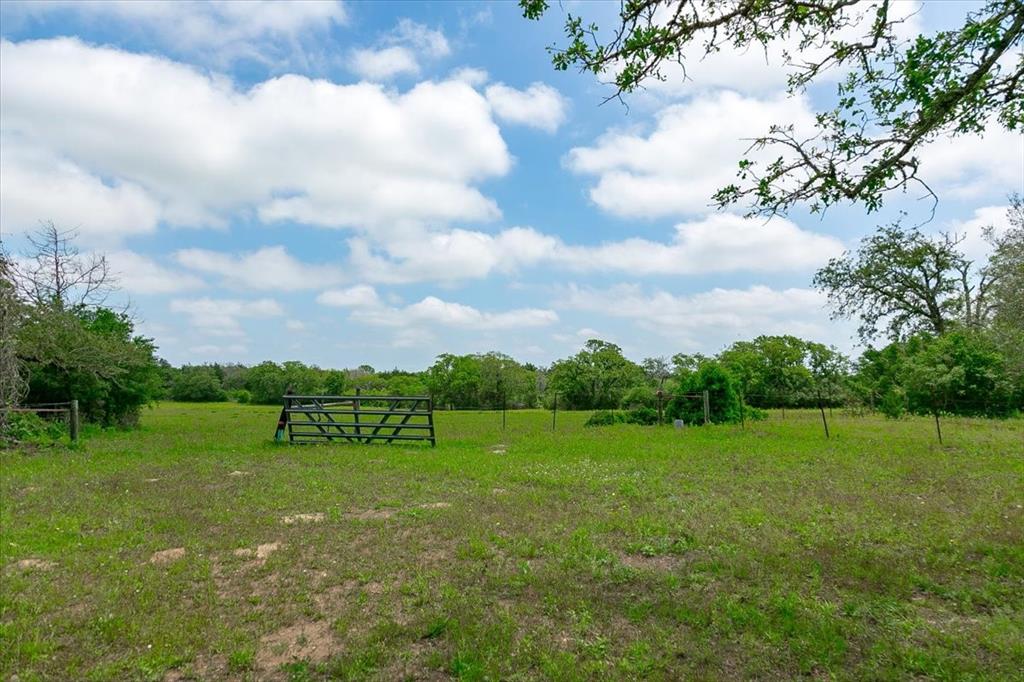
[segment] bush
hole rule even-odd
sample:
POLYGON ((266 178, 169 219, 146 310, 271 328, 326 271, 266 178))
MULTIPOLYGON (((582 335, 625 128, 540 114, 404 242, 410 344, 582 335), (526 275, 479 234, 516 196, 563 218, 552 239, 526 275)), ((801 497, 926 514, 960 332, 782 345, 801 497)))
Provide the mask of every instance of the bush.
POLYGON ((2 440, 21 443, 51 444, 59 441, 67 432, 67 426, 63 421, 47 420, 34 413, 26 412, 13 412, 7 415, 7 419, 3 429, 2 440))
POLYGON ((238 389, 228 392, 228 398, 233 401, 242 404, 249 404, 252 400, 252 395, 247 389, 238 389))
POLYGON ((654 389, 641 385, 635 386, 626 392, 621 402, 621 406, 627 409, 642 408, 657 408, 657 397, 654 389))
POLYGON ((654 408, 648 407, 641 407, 629 411, 625 417, 626 422, 636 424, 648 426, 658 424, 658 412, 654 408))
POLYGON ((718 362, 706 362, 701 365, 698 370, 687 375, 679 383, 675 395, 669 403, 666 414, 669 419, 683 419, 686 424, 704 424, 704 407, 701 397, 689 397, 701 394, 706 390, 709 394, 709 418, 712 423, 739 423, 741 419, 741 406, 734 379, 718 362))
POLYGON ((623 414, 619 412, 610 410, 597 410, 586 421, 585 426, 608 426, 624 422, 625 418, 623 414))
POLYGON ((879 403, 879 409, 887 418, 894 419, 899 419, 905 414, 907 407, 905 394, 902 389, 894 386, 890 388, 882 397, 879 403))

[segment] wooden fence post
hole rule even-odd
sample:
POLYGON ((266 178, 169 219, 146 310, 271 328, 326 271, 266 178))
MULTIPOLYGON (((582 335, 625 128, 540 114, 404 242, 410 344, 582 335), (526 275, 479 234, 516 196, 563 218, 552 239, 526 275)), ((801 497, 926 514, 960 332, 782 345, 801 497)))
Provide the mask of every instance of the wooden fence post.
POLYGON ((353 402, 353 407, 355 427, 355 431, 357 438, 357 442, 359 442, 358 436, 361 436, 360 417, 359 413, 360 409, 360 401, 358 397, 361 393, 361 389, 356 387, 355 392, 357 397, 353 402))
POLYGON ((704 424, 706 425, 710 423, 710 412, 709 395, 709 391, 705 390, 703 394, 704 424))
POLYGON ((79 435, 79 403, 77 399, 73 399, 70 404, 69 419, 69 428, 70 438, 72 442, 77 442, 79 435))

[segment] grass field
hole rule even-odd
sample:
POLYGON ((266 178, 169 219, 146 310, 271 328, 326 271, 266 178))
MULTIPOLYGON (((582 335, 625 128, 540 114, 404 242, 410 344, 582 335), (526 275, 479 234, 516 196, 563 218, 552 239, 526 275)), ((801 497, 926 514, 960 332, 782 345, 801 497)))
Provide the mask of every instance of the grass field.
POLYGON ((79 449, 2 452, 2 600, 0 604, 0 678, 37 679, 512 679, 679 678, 1020 679, 1024 665, 1024 421, 946 420, 943 447, 936 443, 932 422, 835 415, 832 441, 824 440, 818 414, 793 412, 745 427, 659 428, 628 426, 583 429, 584 414, 561 413, 556 434, 546 412, 511 412, 503 433, 500 414, 438 414, 438 448, 371 446, 288 447, 271 443, 277 408, 164 404, 145 414, 139 431, 93 433, 79 449))

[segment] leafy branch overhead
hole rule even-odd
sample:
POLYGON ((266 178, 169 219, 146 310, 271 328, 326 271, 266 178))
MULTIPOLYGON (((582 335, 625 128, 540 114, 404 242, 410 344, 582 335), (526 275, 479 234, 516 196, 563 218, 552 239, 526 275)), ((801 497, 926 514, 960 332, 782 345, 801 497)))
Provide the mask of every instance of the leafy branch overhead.
MULTIPOLYGON (((739 165, 737 181, 719 190, 713 198, 720 207, 747 201, 749 214, 771 216, 803 204, 816 212, 841 202, 860 203, 872 212, 883 204, 885 193, 918 185, 934 196, 919 174, 919 149, 938 138, 980 134, 993 121, 1009 130, 1020 130, 1024 119, 1024 4, 1018 0, 988 0, 966 14, 957 28, 911 37, 904 35, 907 17, 892 0, 627 0, 621 3, 617 25, 608 32, 578 15, 567 14, 565 26, 566 45, 549 47, 554 67, 612 76, 613 99, 644 87, 647 82, 674 77, 678 68, 685 79, 688 64, 720 51, 763 50, 777 52, 788 71, 789 94, 799 94, 831 70, 841 75, 834 108, 817 112, 812 130, 799 130, 789 122, 779 122, 754 141, 739 165)), ((519 0, 525 18, 538 20, 549 8, 547 0, 519 0)))

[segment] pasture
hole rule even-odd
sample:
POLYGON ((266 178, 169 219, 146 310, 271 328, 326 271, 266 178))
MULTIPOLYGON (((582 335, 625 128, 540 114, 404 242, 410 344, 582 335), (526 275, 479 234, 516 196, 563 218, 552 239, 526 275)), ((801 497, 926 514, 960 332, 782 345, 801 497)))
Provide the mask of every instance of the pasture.
POLYGON ((145 413, 139 431, 89 433, 77 449, 2 451, 2 596, 0 600, 0 678, 16 679, 522 679, 957 678, 1018 679, 1024 666, 1024 422, 947 419, 939 446, 930 420, 836 416, 826 442, 817 412, 773 413, 766 422, 684 429, 627 426, 582 428, 586 413, 561 413, 555 434, 546 411, 510 412, 505 432, 498 413, 437 413, 438 446, 289 446, 271 442, 278 408, 165 403, 145 413))

